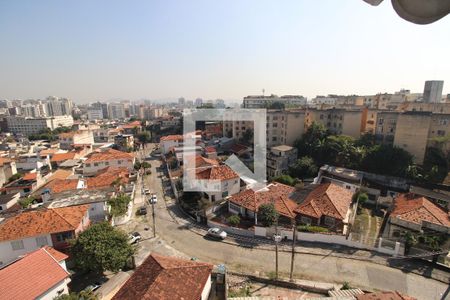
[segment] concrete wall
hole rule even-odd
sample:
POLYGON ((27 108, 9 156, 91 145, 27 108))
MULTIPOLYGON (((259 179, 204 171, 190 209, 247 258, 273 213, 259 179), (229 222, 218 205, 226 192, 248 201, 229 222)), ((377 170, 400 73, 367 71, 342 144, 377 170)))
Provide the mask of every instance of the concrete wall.
POLYGON ((84 163, 83 166, 83 174, 86 175, 92 175, 96 174, 99 170, 109 167, 117 168, 124 167, 128 168, 129 172, 134 170, 134 163, 135 159, 129 159, 113 159, 106 161, 101 161, 88 163, 84 163))
POLYGON ((206 300, 210 297, 209 296, 211 289, 211 275, 209 275, 202 292, 201 296, 201 300, 206 300))
POLYGON ((23 242, 24 248, 17 250, 13 250, 11 243, 11 241, 4 241, 0 242, 0 267, 16 259, 20 256, 38 249, 42 246, 40 244, 38 247, 36 240, 37 237, 47 237, 47 245, 53 246, 52 241, 50 235, 40 235, 42 236, 28 237, 30 238, 19 239, 23 242))
POLYGON ((71 279, 67 278, 66 278, 54 286, 38 297, 35 299, 44 300, 52 300, 56 297, 63 294, 69 294, 68 286, 67 286, 71 279))
POLYGON ((397 122, 394 140, 394 145, 404 149, 413 155, 415 163, 421 164, 423 161, 428 140, 428 134, 430 126, 431 118, 430 114, 424 114, 419 113, 415 114, 400 114, 397 122))
POLYGON ((230 227, 223 224, 208 220, 207 222, 207 226, 210 227, 216 227, 221 229, 228 233, 244 236, 250 237, 254 237, 254 235, 255 235, 253 231, 242 229, 234 227, 230 227))

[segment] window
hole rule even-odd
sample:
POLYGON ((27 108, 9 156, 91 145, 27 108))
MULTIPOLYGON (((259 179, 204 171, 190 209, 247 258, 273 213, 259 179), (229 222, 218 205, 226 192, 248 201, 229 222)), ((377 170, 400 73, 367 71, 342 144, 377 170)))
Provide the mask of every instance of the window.
POLYGON ((109 163, 110 162, 105 162, 105 166, 106 164, 108 167, 109 163))
POLYGON ((86 167, 90 167, 91 165, 92 164, 88 163, 87 162, 86 167))
POLYGON ((440 136, 445 136, 445 131, 443 130, 437 130, 437 135, 440 136))
POLYGON ((11 242, 12 250, 15 251, 19 250, 24 249, 24 245, 23 240, 19 240, 17 241, 13 241, 11 242))
POLYGON ((56 234, 56 240, 59 242, 63 242, 67 240, 72 238, 72 232, 62 232, 64 233, 60 233, 56 234))
POLYGON ((222 198, 224 198, 228 196, 228 191, 226 191, 222 193, 222 198))
POLYGON ((94 163, 94 166, 97 167, 98 165, 98 163, 94 163))
POLYGON ((324 221, 325 225, 330 226, 328 227, 334 226, 335 222, 335 219, 331 217, 325 216, 324 221))
POLYGON ((48 245, 47 237, 45 236, 41 236, 43 237, 37 237, 36 239, 36 243, 37 247, 41 247, 47 245, 48 245))
POLYGON ((122 160, 118 160, 118 163, 119 165, 122 164, 122 160))
POLYGON ((300 220, 302 224, 305 224, 310 225, 312 223, 312 219, 308 217, 302 216, 301 216, 300 220))
POLYGON ((272 137, 272 141, 274 142, 277 141, 277 137, 272 137))
POLYGON ((235 212, 240 212, 240 206, 237 205, 233 203, 229 202, 229 206, 230 210, 237 211, 235 212))

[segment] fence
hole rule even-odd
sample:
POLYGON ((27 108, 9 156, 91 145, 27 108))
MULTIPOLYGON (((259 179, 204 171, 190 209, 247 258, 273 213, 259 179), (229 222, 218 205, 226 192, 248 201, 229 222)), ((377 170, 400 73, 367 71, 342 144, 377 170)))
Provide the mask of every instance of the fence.
MULTIPOLYGON (((373 251, 394 256, 404 255, 404 247, 398 242, 382 239, 384 238, 379 238, 375 246, 371 246, 358 241, 354 241, 351 237, 351 233, 348 239, 345 235, 332 234, 314 233, 304 232, 297 232, 297 240, 299 241, 316 242, 341 245, 349 247, 373 251)), ((254 232, 255 236, 272 237, 274 232, 274 228, 268 228, 256 226, 254 232)), ((278 231, 282 238, 292 240, 293 232, 285 227, 278 231)))

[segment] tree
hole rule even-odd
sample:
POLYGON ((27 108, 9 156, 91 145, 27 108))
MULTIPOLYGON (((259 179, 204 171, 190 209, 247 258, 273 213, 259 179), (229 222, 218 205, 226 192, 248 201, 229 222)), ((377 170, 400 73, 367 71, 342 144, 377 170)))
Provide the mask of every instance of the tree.
POLYGON ((125 215, 128 210, 128 204, 130 203, 131 199, 128 195, 123 194, 119 194, 119 195, 113 198, 109 199, 107 203, 111 206, 110 214, 111 216, 116 217, 125 215))
POLYGON ((17 173, 8 178, 8 183, 12 182, 23 177, 23 174, 21 173, 17 173))
POLYGON ((359 168, 365 152, 363 149, 355 146, 355 140, 351 137, 343 135, 331 135, 327 137, 326 136, 323 146, 320 150, 322 154, 323 163, 330 164, 336 166, 351 168, 359 168))
POLYGON ((268 109, 285 109, 285 105, 284 103, 279 101, 274 101, 276 102, 272 102, 269 104, 267 106, 268 109))
POLYGON ((288 185, 293 186, 297 183, 297 180, 288 175, 282 175, 275 178, 274 177, 274 181, 288 185))
POLYGON ((241 140, 241 141, 246 143, 249 144, 253 144, 253 135, 254 133, 252 129, 246 129, 246 130, 243 134, 241 140))
POLYGON ((298 151, 298 157, 308 156, 312 157, 316 163, 320 165, 323 163, 322 154, 322 150, 326 137, 330 135, 322 124, 315 123, 313 122, 299 140, 297 140, 294 144, 298 151))
POLYGON ((318 171, 318 168, 311 157, 307 156, 304 156, 299 159, 291 166, 289 168, 289 172, 290 176, 301 179, 310 178, 315 177, 318 171))
POLYGON ((103 272, 107 270, 114 272, 116 272, 123 268, 134 252, 133 248, 128 242, 128 236, 123 232, 113 227, 108 222, 101 222, 93 225, 79 235, 76 240, 72 241, 72 245, 71 252, 73 256, 76 267, 84 271, 88 271, 103 272))
POLYGON ((151 136, 149 131, 143 131, 137 135, 138 140, 143 144, 149 143, 151 140, 151 136))
POLYGON ((259 207, 258 214, 258 218, 265 227, 269 227, 276 223, 278 220, 279 215, 275 208, 274 204, 270 203, 271 204, 263 204, 259 207))
POLYGON ((36 200, 35 197, 31 196, 28 197, 23 199, 22 199, 18 201, 21 207, 23 208, 27 208, 36 200))
POLYGON ((235 227, 239 225, 240 221, 240 217, 237 215, 231 215, 231 216, 227 218, 227 222, 231 225, 235 227))
POLYGON ((376 145, 376 138, 374 134, 369 133, 365 133, 361 135, 359 139, 355 141, 356 146, 369 148, 375 145, 376 145))
POLYGON ((423 165, 423 170, 425 174, 427 180, 438 183, 440 183, 444 180, 448 173, 449 169, 449 165, 446 157, 442 150, 435 148, 428 148, 425 154, 423 165))
POLYGON ((78 293, 73 292, 69 294, 65 294, 57 296, 58 297, 53 298, 53 300, 98 300, 98 297, 91 291, 87 291, 83 290, 78 293))
POLYGON ((365 171, 373 173, 402 177, 406 175, 409 166, 412 165, 412 155, 406 151, 398 147, 387 145, 376 145, 370 149, 365 157, 362 162, 362 167, 365 171))
POLYGON ((357 197, 358 204, 359 206, 363 206, 369 199, 368 195, 366 193, 362 192, 358 192, 357 197))

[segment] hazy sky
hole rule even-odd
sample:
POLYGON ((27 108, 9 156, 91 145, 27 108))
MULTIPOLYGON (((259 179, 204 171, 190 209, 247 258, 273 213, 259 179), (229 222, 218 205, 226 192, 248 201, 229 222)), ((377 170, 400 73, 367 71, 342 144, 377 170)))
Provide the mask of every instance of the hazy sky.
POLYGON ((260 94, 263 87, 267 94, 300 94, 311 98, 318 94, 371 94, 379 92, 393 92, 401 88, 422 92, 425 79, 445 79, 444 90, 450 93, 450 15, 430 25, 416 25, 405 21, 396 15, 389 0, 374 8, 361 0, 316 0, 302 1, 264 0, 146 1, 16 1, 0 0, 0 98, 41 98, 51 95, 68 97, 76 101, 108 100, 120 98, 134 100, 184 97, 189 99, 200 97, 206 99, 217 98, 241 100, 244 95, 260 94))

